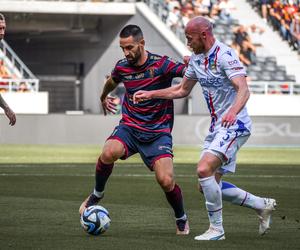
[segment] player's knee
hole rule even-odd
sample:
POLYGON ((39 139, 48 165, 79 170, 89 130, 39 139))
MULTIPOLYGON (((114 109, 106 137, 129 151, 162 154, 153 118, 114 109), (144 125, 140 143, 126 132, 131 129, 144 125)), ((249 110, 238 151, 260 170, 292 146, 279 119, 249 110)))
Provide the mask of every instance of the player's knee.
POLYGON ((212 175, 212 172, 210 168, 206 165, 199 165, 197 168, 197 174, 199 178, 203 178, 208 177, 212 175))
POLYGON ((110 148, 106 148, 102 153, 101 156, 101 160, 106 163, 112 163, 119 159, 119 157, 117 151, 116 153, 114 149, 110 148))
POLYGON ((174 187, 175 183, 174 182, 174 178, 173 180, 172 176, 167 175, 162 178, 158 179, 158 181, 162 189, 166 192, 172 191, 174 187))

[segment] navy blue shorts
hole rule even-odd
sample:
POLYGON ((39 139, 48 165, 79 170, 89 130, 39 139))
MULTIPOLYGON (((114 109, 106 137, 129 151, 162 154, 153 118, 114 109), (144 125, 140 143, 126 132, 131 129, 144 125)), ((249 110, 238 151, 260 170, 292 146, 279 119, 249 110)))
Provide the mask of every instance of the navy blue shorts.
POLYGON ((172 138, 171 134, 167 133, 152 133, 146 132, 136 129, 130 127, 125 125, 118 125, 114 130, 110 137, 107 139, 115 139, 119 141, 124 145, 125 149, 125 155, 120 159, 124 160, 136 153, 139 153, 142 159, 148 168, 153 171, 153 166, 156 160, 167 157, 173 158, 172 142, 172 138))

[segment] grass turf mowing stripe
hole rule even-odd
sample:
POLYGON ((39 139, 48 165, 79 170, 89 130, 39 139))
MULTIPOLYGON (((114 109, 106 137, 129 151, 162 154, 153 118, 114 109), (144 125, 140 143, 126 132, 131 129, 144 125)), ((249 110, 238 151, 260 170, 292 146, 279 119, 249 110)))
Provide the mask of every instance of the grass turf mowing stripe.
MULTIPOLYGON (((44 177, 49 176, 53 177, 58 176, 81 177, 92 177, 95 175, 93 174, 37 174, 17 173, 0 173, 0 176, 46 176, 44 177)), ((226 178, 300 178, 300 176, 294 176, 296 175, 291 176, 287 175, 238 175, 235 174, 231 175, 227 175, 226 178)), ((156 175, 154 174, 114 174, 111 176, 120 177, 151 177, 151 178, 156 175)), ((187 175, 179 174, 174 176, 178 177, 182 177, 185 178, 196 177, 196 175, 187 175)))

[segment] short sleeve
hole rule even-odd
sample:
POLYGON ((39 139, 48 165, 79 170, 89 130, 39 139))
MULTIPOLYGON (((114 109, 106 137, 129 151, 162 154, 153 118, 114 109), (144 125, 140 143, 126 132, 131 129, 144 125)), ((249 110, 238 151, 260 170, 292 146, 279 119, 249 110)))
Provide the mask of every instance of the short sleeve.
POLYGON ((162 67, 166 69, 166 73, 172 77, 172 78, 177 77, 183 77, 186 68, 185 64, 179 62, 170 58, 166 58, 165 63, 166 64, 162 67))
POLYGON ((231 79, 235 77, 236 76, 247 76, 246 71, 243 65, 240 61, 236 53, 231 49, 229 49, 221 55, 220 62, 221 69, 223 70, 229 79, 231 79))
POLYGON ((111 76, 113 80, 115 83, 119 83, 122 82, 121 75, 119 74, 118 65, 117 63, 111 73, 111 76))
POLYGON ((194 68, 194 59, 193 54, 190 58, 188 66, 185 72, 185 75, 184 76, 188 79, 197 80, 197 78, 194 68))

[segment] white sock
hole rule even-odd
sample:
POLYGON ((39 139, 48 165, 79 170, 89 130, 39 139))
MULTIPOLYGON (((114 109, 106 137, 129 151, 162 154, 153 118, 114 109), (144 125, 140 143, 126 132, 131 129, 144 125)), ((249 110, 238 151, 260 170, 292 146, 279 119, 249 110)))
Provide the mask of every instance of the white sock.
POLYGON ((222 193, 222 199, 226 201, 228 201, 234 204, 247 207, 254 209, 261 209, 265 208, 265 206, 264 199, 247 192, 237 187, 231 183, 223 181, 220 181, 219 185, 221 189, 222 193))
POLYGON ((99 198, 102 198, 104 195, 104 191, 100 192, 99 192, 95 189, 94 188, 93 194, 99 198))
POLYGON ((216 181, 214 176, 209 176, 211 177, 203 178, 199 178, 199 184, 201 185, 202 189, 206 202, 206 206, 210 223, 211 226, 218 229, 223 231, 222 218, 222 196, 221 189, 217 182, 216 181))
POLYGON ((175 218, 176 222, 178 220, 185 220, 186 222, 187 218, 187 215, 185 213, 183 216, 179 218, 175 218))

